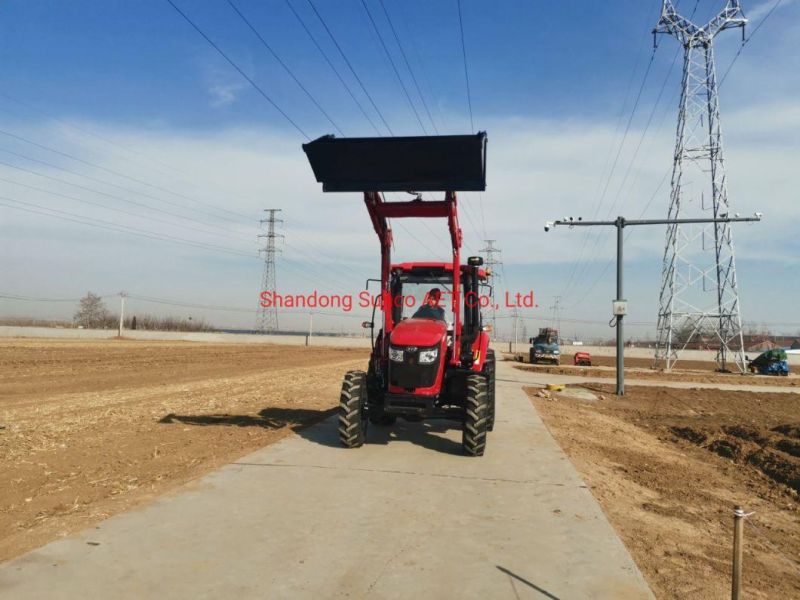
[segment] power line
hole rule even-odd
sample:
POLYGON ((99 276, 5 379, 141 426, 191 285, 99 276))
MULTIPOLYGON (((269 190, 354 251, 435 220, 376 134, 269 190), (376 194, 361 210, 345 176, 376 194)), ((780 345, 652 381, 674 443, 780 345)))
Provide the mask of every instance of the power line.
POLYGON ((312 1, 313 0, 307 0, 313 11, 323 26, 345 62, 361 88, 367 97, 383 123, 392 136, 394 133, 370 94, 360 78, 330 29, 312 1))
POLYGON ((319 43, 289 0, 285 0, 287 5, 324 59, 364 116, 378 135, 382 135, 380 131, 355 95, 350 87, 319 43))
MULTIPOLYGON (((47 298, 27 296, 8 293, 4 292, 0 292, 0 298, 22 301, 57 303, 68 303, 79 302, 81 298, 72 298, 68 299, 62 298, 47 298)), ((117 296, 117 294, 100 295, 99 298, 107 298, 117 296)))
MULTIPOLYGON (((29 103, 13 97, 5 93, 0 92, 0 96, 25 107, 34 112, 47 117, 55 123, 78 132, 121 150, 128 155, 139 159, 139 163, 143 164, 141 158, 175 173, 194 178, 195 174, 190 174, 174 166, 154 158, 147 154, 131 149, 116 141, 90 130, 65 121, 42 109, 29 103)), ((208 204, 217 210, 238 216, 248 220, 253 217, 238 212, 208 204)), ((197 183, 184 180, 178 180, 183 184, 198 188, 197 183)), ((221 189, 218 183, 207 181, 211 186, 221 189)), ((156 172, 166 174, 164 170, 155 167, 156 172)), ((2 110, 19 116, 19 114, 4 108, 2 110)))
POLYGON ((381 46, 401 87, 416 118, 424 133, 427 134, 427 131, 413 102, 407 88, 400 75, 396 65, 383 39, 365 0, 360 0, 381 46))
POLYGON ((172 0, 164 0, 193 28, 205 39, 207 43, 213 47, 251 86, 281 114, 299 133, 309 140, 311 139, 306 133, 277 103, 251 78, 216 44, 182 11, 178 8, 172 0))
MULTIPOLYGON (((422 60, 417 41, 413 34, 413 30, 409 27, 407 18, 404 10, 406 3, 399 3, 398 6, 403 25, 407 33, 406 38, 411 40, 411 45, 424 82, 432 96, 436 97, 436 91, 431 83, 428 73, 426 63, 422 60)), ((444 116, 438 102, 433 103, 439 118, 440 123, 442 127, 447 128, 444 116)))
MULTIPOLYGON (((0 134, 23 142, 33 146, 59 155, 83 164, 103 171, 108 173, 175 196, 183 198, 219 211, 232 213, 245 218, 249 218, 244 215, 223 209, 216 206, 168 189, 105 167, 51 147, 39 143, 10 132, 4 130, 0 130, 0 134)), ((209 215, 218 218, 222 218, 235 222, 231 219, 215 215, 209 215)))
POLYGON ((343 137, 345 134, 338 125, 323 108, 311 93, 302 83, 288 66, 268 43, 259 32, 234 3, 232 0, 226 0, 231 7, 241 19, 250 29, 264 46, 289 75, 324 116, 343 137))
MULTIPOLYGON (((663 81, 657 97, 627 168, 614 200, 607 214, 610 219, 623 196, 623 191, 640 151, 649 131, 654 117, 662 98, 671 74, 676 64, 680 51, 680 47, 674 55, 673 60, 663 81)), ((575 287, 589 272, 589 267, 590 261, 587 260, 575 281, 575 287)), ((596 252, 600 245, 602 239, 598 234, 590 251, 588 256, 596 256, 596 252)), ((602 272, 605 273, 613 261, 612 258, 602 272)), ((697 0, 695 7, 695 11, 692 12, 692 18, 699 4, 699 0, 697 0)), ((652 203, 653 197, 650 198, 645 209, 652 203)), ((627 232, 626 236, 630 236, 631 232, 627 232)), ((663 179, 660 185, 658 189, 663 185, 663 179)), ((666 116, 667 112, 663 115, 666 116)))
POLYGON ((121 226, 111 222, 80 215, 6 197, 0 195, 0 199, 34 208, 25 208, 4 203, 0 204, 9 208, 52 217, 98 228, 134 235, 151 239, 179 244, 251 258, 255 258, 255 254, 250 254, 236 249, 207 243, 198 242, 165 234, 160 234, 128 226, 121 226))
MULTIPOLYGON (((221 226, 185 216, 152 206, 148 204, 124 198, 62 179, 48 175, 39 172, 2 161, 0 161, 1 165, 66 185, 94 193, 127 203, 136 205, 157 212, 178 218, 213 227, 225 231, 236 233, 234 231, 221 226)), ((87 177, 77 173, 56 167, 78 177, 87 177)))
MULTIPOLYGON (((612 166, 606 179, 592 218, 596 218, 604 202, 609 187, 614 174, 623 148, 650 72, 655 58, 657 47, 654 47, 638 90, 637 96, 626 124, 625 131, 615 154, 612 166)), ((588 263, 584 264, 583 259, 587 244, 592 236, 592 232, 588 232, 582 236, 578 259, 572 265, 567 283, 562 291, 562 295, 566 295, 571 288, 576 276, 580 271, 579 280, 584 276, 588 263)), ((619 117, 615 137, 618 133, 621 125, 633 81, 638 67, 642 49, 646 38, 642 37, 642 45, 637 53, 637 59, 634 65, 625 95, 625 99, 619 117)), ((594 241, 596 246, 600 234, 596 234, 594 241)), ((699 0, 696 0, 693 15, 699 4, 699 0)), ((646 11, 649 20, 650 11, 646 11)))
MULTIPOLYGON (((633 106, 629 117, 620 143, 618 147, 610 170, 594 212, 591 219, 596 219, 605 200, 607 193, 615 172, 623 149, 639 104, 645 86, 654 61, 655 55, 657 48, 654 48, 649 60, 633 106)), ((592 237, 591 233, 583 237, 583 239, 578 260, 574 264, 567 284, 561 294, 566 295, 575 276, 578 265, 582 263, 585 249, 589 238, 592 237)), ((599 237, 598 233, 592 241, 596 241, 599 237)), ((581 272, 585 271, 585 267, 581 272)))
POLYGON ((473 134, 475 130, 474 125, 469 76, 467 57, 465 43, 461 2, 461 0, 457 0, 458 13, 462 53, 466 85, 467 97, 469 110, 471 129, 473 134))
POLYGON ((407 68, 411 76, 413 82, 419 95, 425 110, 433 128, 438 136, 439 132, 433 119, 422 91, 419 85, 413 70, 408 60, 402 44, 385 5, 384 0, 379 0, 381 7, 389 25, 407 68))
POLYGON ((783 1, 784 0, 776 0, 776 2, 747 38, 743 40, 741 45, 719 82, 718 88, 722 86, 733 66, 736 62, 747 44, 764 24, 767 20, 783 1))
POLYGON ((7 179, 0 177, 0 181, 55 196, 89 205, 95 206, 137 218, 188 229, 207 234, 225 237, 231 237, 226 234, 204 229, 197 228, 192 226, 161 219, 152 216, 139 214, 119 208, 106 205, 100 202, 93 202, 93 201, 48 190, 31 185, 7 179))

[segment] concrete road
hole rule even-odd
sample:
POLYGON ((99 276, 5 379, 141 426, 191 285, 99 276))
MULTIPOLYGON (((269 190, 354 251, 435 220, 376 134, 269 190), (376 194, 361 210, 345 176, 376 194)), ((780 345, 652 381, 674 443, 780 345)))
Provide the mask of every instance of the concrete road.
MULTIPOLYGON (((366 447, 349 451, 338 446, 333 419, 246 457, 149 506, 110 519, 78 535, 55 542, 0 566, 0 597, 19 600, 50 598, 340 598, 603 598, 616 599, 653 598, 644 580, 591 494, 546 429, 517 382, 498 382, 498 421, 483 458, 460 456, 460 431, 445 422, 397 425, 391 429, 371 427, 366 447)), ((508 364, 500 364, 499 378, 510 379, 515 373, 508 364)))

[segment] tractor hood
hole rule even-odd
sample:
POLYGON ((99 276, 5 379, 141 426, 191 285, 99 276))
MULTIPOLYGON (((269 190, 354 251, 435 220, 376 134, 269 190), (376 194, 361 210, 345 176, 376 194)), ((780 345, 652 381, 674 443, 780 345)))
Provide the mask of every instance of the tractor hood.
POLYGON ((438 346, 446 334, 447 328, 446 322, 429 319, 419 319, 411 318, 399 322, 392 331, 390 337, 390 343, 394 346, 410 346, 427 347, 438 346))

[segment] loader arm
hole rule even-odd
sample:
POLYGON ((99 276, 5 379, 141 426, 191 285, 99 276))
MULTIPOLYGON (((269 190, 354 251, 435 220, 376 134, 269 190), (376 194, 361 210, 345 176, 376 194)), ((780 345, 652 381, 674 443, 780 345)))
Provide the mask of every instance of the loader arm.
POLYGON ((381 293, 383 317, 383 356, 387 357, 389 335, 396 325, 392 311, 391 264, 392 231, 389 219, 410 218, 443 218, 447 220, 451 243, 453 261, 452 310, 454 315, 452 365, 460 364, 460 355, 463 311, 460 284, 460 257, 462 234, 458 219, 456 191, 484 191, 486 184, 486 133, 481 132, 473 135, 366 138, 338 138, 328 135, 303 145, 316 179, 323 184, 324 192, 361 192, 381 247, 381 293), (444 200, 431 200, 387 201, 382 194, 386 192, 444 192, 444 200))
MULTIPOLYGON (((426 201, 420 200, 387 202, 379 192, 364 192, 364 201, 381 246, 381 292, 383 316, 384 345, 388 343, 388 335, 395 326, 392 310, 392 293, 390 288, 391 276, 391 261, 392 231, 388 219, 393 218, 446 218, 450 235, 453 260, 452 309, 454 317, 454 348, 460 349, 462 322, 461 316, 462 306, 460 288, 460 253, 462 242, 462 234, 458 220, 456 192, 446 192, 444 201, 426 201)), ((459 352, 452 352, 451 364, 457 364, 460 359, 459 352)))

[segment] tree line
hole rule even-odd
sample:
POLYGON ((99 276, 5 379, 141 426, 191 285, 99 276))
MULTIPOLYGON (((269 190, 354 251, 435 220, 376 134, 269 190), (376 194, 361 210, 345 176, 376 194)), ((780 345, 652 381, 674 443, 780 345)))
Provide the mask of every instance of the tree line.
MULTIPOLYGON (((124 317, 124 328, 130 330, 185 331, 214 331, 213 327, 202 319, 195 319, 188 317, 157 316, 148 314, 131 314, 124 317)), ((80 301, 73 318, 74 325, 79 327, 97 329, 116 329, 119 324, 119 316, 108 309, 102 298, 92 292, 88 292, 80 301)))

